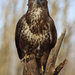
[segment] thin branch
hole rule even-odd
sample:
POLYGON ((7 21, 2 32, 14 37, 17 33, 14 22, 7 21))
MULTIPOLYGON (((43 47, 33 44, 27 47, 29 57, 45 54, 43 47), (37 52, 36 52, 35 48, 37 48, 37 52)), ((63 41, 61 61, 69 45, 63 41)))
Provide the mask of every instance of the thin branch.
POLYGON ((60 50, 60 47, 61 45, 66 32, 66 29, 64 29, 60 37, 59 37, 55 46, 51 51, 48 58, 45 71, 45 75, 53 75, 55 70, 55 64, 59 50, 60 50))
POLYGON ((55 70, 54 74, 52 75, 58 75, 58 74, 67 63, 68 61, 66 59, 63 61, 64 62, 60 64, 55 70))

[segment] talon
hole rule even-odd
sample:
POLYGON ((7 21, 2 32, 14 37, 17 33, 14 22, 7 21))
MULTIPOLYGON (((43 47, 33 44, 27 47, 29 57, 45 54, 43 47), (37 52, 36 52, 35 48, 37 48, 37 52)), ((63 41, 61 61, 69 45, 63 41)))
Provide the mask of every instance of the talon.
POLYGON ((22 59, 20 61, 22 64, 22 59))
POLYGON ((40 71, 39 70, 38 75, 40 75, 40 71))
POLYGON ((22 62, 25 58, 22 58, 21 61, 22 62))
POLYGON ((31 60, 30 54, 29 57, 31 60))
POLYGON ((42 72, 43 75, 44 71, 44 69, 42 72))

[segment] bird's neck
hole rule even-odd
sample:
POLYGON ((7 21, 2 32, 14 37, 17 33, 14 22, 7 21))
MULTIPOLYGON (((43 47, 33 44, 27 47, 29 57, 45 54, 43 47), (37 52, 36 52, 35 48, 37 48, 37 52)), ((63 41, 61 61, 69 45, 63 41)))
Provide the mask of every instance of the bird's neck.
POLYGON ((48 17, 48 13, 47 12, 48 10, 40 8, 35 8, 35 7, 32 9, 28 9, 27 14, 26 12, 27 16, 26 18, 29 24, 32 23, 36 23, 34 22, 39 23, 40 23, 41 20, 45 22, 46 21, 46 17, 48 17))

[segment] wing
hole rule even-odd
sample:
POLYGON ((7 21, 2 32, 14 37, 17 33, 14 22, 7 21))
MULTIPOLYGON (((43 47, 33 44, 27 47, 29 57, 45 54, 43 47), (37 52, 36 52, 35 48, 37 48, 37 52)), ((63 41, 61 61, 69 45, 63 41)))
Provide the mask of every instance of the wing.
POLYGON ((51 49, 55 46, 57 39, 57 33, 55 25, 53 20, 49 15, 48 22, 49 26, 49 30, 50 34, 49 32, 50 38, 51 43, 52 41, 51 45, 51 49))
POLYGON ((16 45, 19 58, 22 59, 23 57, 23 55, 21 54, 23 54, 20 48, 19 42, 20 34, 22 27, 22 21, 25 16, 25 15, 21 18, 20 19, 17 24, 15 34, 15 43, 16 45))

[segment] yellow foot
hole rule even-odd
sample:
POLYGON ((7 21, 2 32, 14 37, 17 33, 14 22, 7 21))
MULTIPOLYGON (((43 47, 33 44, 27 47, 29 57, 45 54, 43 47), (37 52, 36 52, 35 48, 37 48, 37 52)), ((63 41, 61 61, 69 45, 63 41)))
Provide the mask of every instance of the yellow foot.
POLYGON ((44 73, 44 69, 42 65, 41 68, 41 72, 44 73))
POLYGON ((30 56, 30 55, 25 54, 25 55, 21 60, 21 61, 26 60, 31 57, 30 56))

